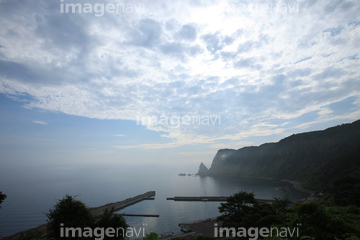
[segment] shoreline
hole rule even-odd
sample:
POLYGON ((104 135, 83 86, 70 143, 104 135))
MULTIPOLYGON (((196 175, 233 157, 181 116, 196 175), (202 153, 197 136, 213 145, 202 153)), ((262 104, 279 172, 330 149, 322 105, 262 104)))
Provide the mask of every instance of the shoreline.
POLYGON ((277 181, 291 183, 293 186, 295 190, 312 195, 313 193, 314 195, 315 191, 308 189, 303 188, 301 182, 295 181, 284 179, 278 179, 266 177, 253 177, 251 178, 262 179, 274 181, 277 181))
POLYGON ((314 190, 308 189, 303 188, 301 182, 297 181, 290 180, 286 179, 279 179, 268 177, 261 177, 243 176, 237 176, 229 175, 221 176, 215 175, 217 176, 206 175, 208 176, 199 176, 202 177, 232 177, 247 178, 258 179, 274 181, 291 183, 296 191, 298 191, 309 194, 310 195, 314 194, 315 192, 314 190))
POLYGON ((288 180, 287 179, 283 179, 279 181, 286 182, 293 184, 294 188, 298 191, 310 194, 311 195, 315 193, 315 191, 308 189, 303 188, 301 182, 288 180))

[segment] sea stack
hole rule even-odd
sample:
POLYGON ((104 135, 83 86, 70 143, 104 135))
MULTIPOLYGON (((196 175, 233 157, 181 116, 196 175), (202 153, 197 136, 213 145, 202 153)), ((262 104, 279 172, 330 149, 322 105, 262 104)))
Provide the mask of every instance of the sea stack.
POLYGON ((208 171, 209 171, 207 167, 203 164, 203 163, 202 161, 199 167, 199 169, 197 175, 202 176, 206 176, 208 175, 208 171))

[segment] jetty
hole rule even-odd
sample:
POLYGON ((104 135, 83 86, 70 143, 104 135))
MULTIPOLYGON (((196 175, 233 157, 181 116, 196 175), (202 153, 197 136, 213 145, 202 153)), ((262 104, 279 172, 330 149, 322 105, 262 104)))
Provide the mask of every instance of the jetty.
POLYGON ((115 215, 124 216, 139 217, 159 217, 159 214, 132 214, 123 213, 119 214, 112 214, 115 215))
POLYGON ((182 201, 227 201, 225 200, 229 197, 223 196, 187 196, 189 197, 183 196, 174 196, 176 197, 168 198, 167 199, 167 200, 182 201))
MULTIPOLYGON (((221 202, 225 202, 229 196, 174 196, 176 197, 168 198, 167 199, 167 200, 182 201, 205 201, 203 202, 210 201, 221 202)), ((274 200, 268 199, 255 199, 259 202, 264 203, 269 203, 269 204, 273 203, 274 200)))
POLYGON ((141 201, 146 200, 154 200, 155 192, 156 191, 150 191, 145 193, 144 193, 131 198, 128 198, 122 201, 120 201, 113 203, 109 203, 102 206, 91 208, 90 209, 91 213, 95 216, 102 215, 107 208, 110 211, 117 211, 124 208, 141 201))

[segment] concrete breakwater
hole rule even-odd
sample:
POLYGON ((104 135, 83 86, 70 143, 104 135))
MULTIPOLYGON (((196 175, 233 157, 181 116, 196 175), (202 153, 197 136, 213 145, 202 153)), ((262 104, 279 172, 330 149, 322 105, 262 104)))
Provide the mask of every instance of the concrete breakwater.
POLYGON ((168 198, 167 199, 167 200, 182 201, 227 201, 225 200, 229 197, 225 196, 174 196, 176 197, 168 198))
POLYGON ((156 191, 151 191, 144 193, 131 198, 126 199, 122 201, 117 201, 119 202, 105 204, 105 205, 93 208, 90 208, 91 213, 95 216, 101 215, 106 209, 115 211, 119 210, 136 203, 145 200, 154 200, 155 192, 156 191))
POLYGON ((139 217, 158 217, 161 215, 157 214, 133 214, 123 213, 121 214, 113 214, 115 215, 124 216, 139 217))
MULTIPOLYGON (((226 201, 229 196, 174 196, 176 197, 168 198, 167 199, 167 200, 182 201, 216 201, 221 202, 226 201)), ((267 199, 255 199, 259 202, 266 203, 271 203, 275 200, 267 199)))

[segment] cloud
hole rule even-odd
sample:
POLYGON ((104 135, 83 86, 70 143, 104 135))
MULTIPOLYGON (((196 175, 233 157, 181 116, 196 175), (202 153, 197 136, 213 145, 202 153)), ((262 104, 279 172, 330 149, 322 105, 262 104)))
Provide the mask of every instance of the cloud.
POLYGON ((129 43, 136 46, 139 46, 147 48, 151 48, 157 45, 161 38, 162 32, 162 27, 160 23, 153 19, 145 18, 147 19, 141 19, 139 22, 137 27, 132 29, 130 36, 132 40, 129 43))
POLYGON ((186 24, 185 26, 184 24, 180 30, 177 35, 182 39, 186 40, 193 41, 196 39, 197 35, 197 31, 195 27, 189 24, 186 24))
POLYGON ((235 62, 234 65, 235 68, 240 68, 255 69, 259 70, 263 67, 259 64, 257 64, 257 62, 256 58, 244 58, 246 59, 241 59, 235 62))
POLYGON ((114 136, 119 137, 124 137, 128 135, 119 134, 118 135, 114 135, 114 136))
POLYGON ((38 1, 33 4, 22 1, 23 7, 11 1, 1 1, 0 32, 0 93, 23 102, 25 107, 99 119, 116 119, 136 121, 138 116, 206 115, 221 116, 221 126, 188 125, 173 130, 170 126, 145 126, 150 130, 163 134, 168 141, 132 146, 118 146, 118 148, 144 148, 148 149, 171 148, 193 144, 221 144, 217 140, 245 141, 248 137, 281 134, 291 131, 290 126, 303 116, 311 113, 312 119, 306 120, 309 126, 328 120, 339 119, 349 120, 359 118, 359 104, 345 105, 346 111, 331 112, 331 105, 350 98, 354 103, 359 102, 360 91, 358 66, 359 60, 360 3, 355 2, 338 2, 314 1, 289 2, 291 6, 298 4, 294 11, 278 12, 274 11, 258 12, 250 8, 254 5, 232 1, 213 2, 203 1, 177 3, 162 1, 145 3, 146 13, 141 14, 117 15, 107 14, 102 17, 83 14, 59 14, 59 5, 48 1, 38 1), (277 126, 257 124, 279 122, 277 126), (290 124, 281 125, 284 121, 290 124))
POLYGON ((49 124, 43 121, 33 121, 33 123, 42 125, 46 125, 49 124))

